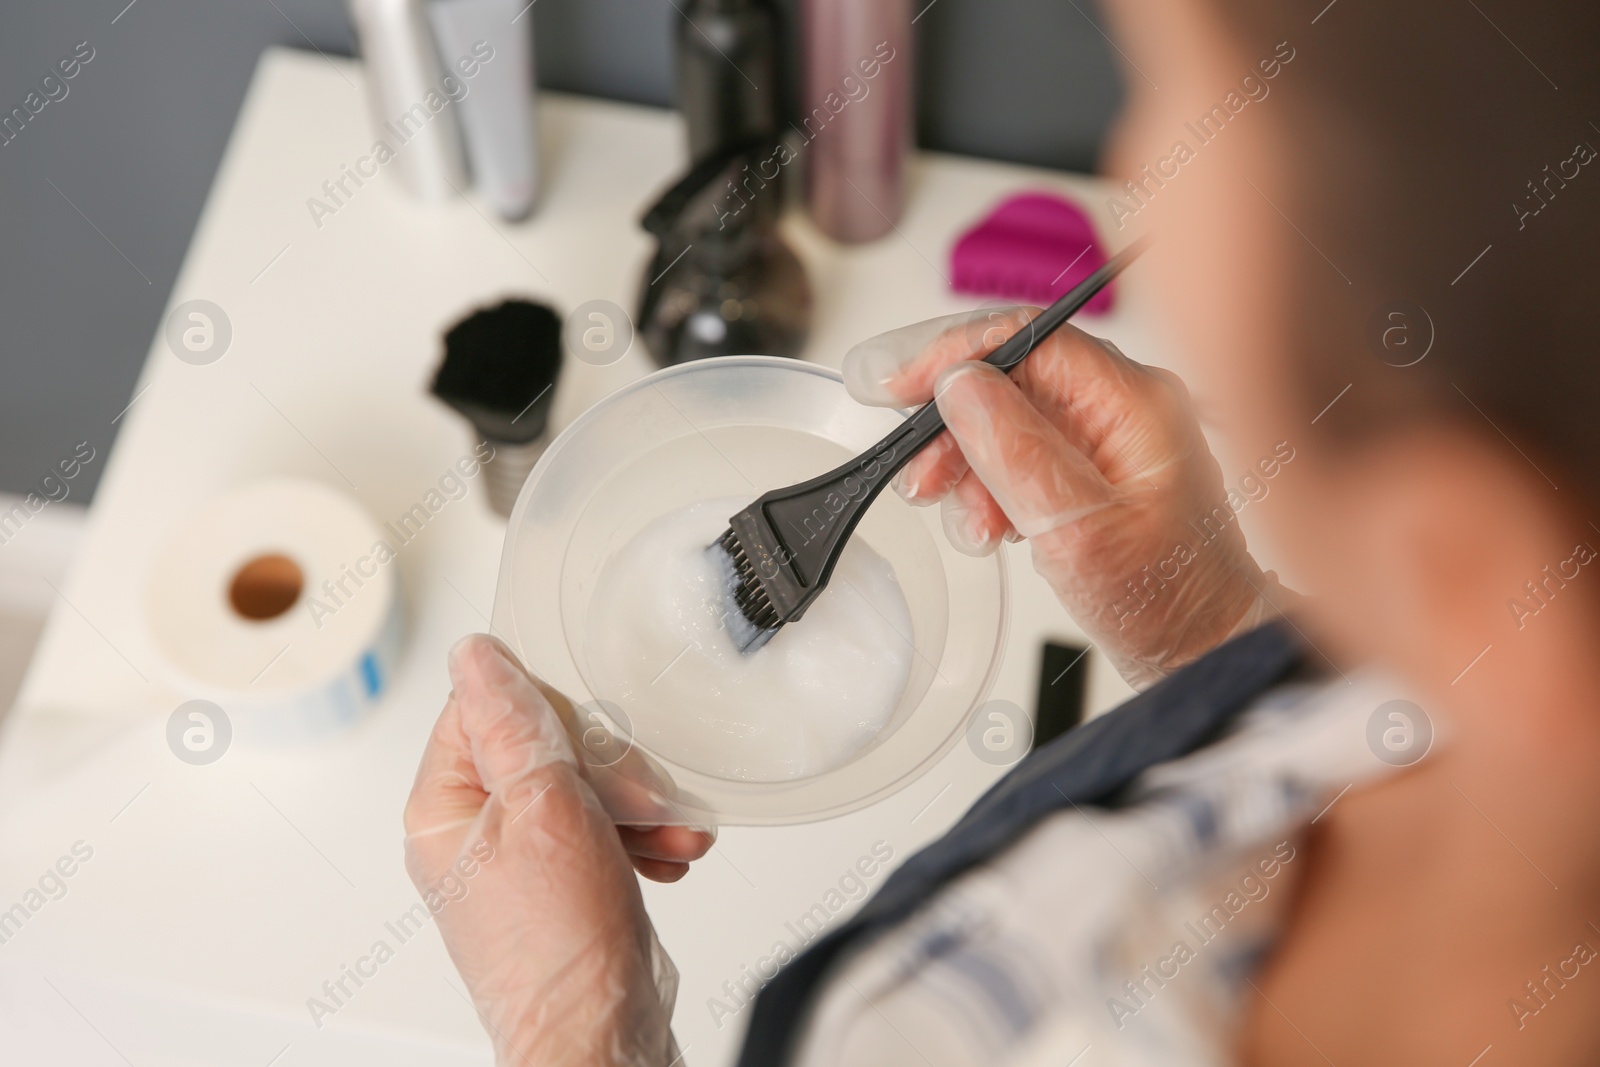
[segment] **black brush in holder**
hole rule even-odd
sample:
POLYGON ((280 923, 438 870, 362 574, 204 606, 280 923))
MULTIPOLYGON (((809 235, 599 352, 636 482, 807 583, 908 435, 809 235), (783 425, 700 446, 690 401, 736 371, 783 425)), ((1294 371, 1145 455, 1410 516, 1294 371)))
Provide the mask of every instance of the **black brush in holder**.
POLYGON ((432 384, 432 393, 471 422, 481 441, 492 447, 494 455, 484 463, 489 501, 495 512, 508 517, 523 484, 548 442, 546 431, 554 392, 562 366, 561 319, 548 306, 513 298, 474 313, 453 326, 444 336, 444 357, 432 384))

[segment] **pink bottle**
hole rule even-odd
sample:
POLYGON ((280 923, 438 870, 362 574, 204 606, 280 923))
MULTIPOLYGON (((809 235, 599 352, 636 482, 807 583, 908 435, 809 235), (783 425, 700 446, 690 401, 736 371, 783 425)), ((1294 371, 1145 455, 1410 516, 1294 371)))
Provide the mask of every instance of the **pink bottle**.
POLYGON ((807 205, 816 224, 831 237, 844 242, 866 242, 891 232, 904 209, 908 159, 913 140, 914 104, 914 59, 912 45, 912 0, 801 0, 803 82, 796 125, 803 139, 807 205))

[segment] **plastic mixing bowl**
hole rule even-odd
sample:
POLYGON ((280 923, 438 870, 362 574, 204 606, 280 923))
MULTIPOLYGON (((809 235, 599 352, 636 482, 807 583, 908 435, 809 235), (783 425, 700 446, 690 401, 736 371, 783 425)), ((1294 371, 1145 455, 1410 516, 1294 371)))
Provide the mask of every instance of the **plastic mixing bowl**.
MULTIPOLYGON (((766 491, 808 479, 862 452, 902 421, 903 413, 859 405, 849 397, 837 372, 802 362, 770 357, 717 357, 662 370, 611 394, 579 417, 551 444, 523 487, 509 522, 494 610, 494 628, 533 671, 578 704, 585 749, 614 754, 631 748, 654 766, 672 814, 664 820, 689 824, 771 824, 810 821, 854 811, 911 783, 961 738, 971 713, 987 694, 1001 654, 1006 618, 1006 574, 1001 554, 979 559, 957 553, 942 534, 937 508, 913 508, 887 491, 868 510, 855 534, 892 565, 913 619, 911 674, 885 727, 847 762, 810 777, 772 782, 717 777, 671 757, 674 724, 693 714, 692 694, 661 693, 619 707, 610 694, 596 690, 586 613, 606 561, 651 521, 701 500, 735 497, 748 501, 766 491), (617 738, 597 747, 591 732, 603 727, 617 738)), ((617 810, 618 800, 606 798, 618 821, 663 821, 661 815, 617 810)))

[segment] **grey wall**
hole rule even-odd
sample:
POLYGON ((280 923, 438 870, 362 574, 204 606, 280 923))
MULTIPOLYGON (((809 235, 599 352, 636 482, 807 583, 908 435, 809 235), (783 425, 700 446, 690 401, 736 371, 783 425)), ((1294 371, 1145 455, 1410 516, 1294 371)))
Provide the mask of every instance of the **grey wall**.
MULTIPOLYGON (((94 58, 0 155, 0 491, 27 492, 82 440, 106 453, 163 308, 260 51, 276 43, 348 54, 354 43, 341 0, 133 0, 7 0, 0 10, 0 113, 9 112, 81 41, 93 46, 94 58)), ((1073 169, 1089 169, 1121 93, 1107 44, 1090 20, 1094 7, 1051 0, 936 0, 918 20, 921 85, 919 137, 925 147, 1073 169)), ((542 85, 663 106, 671 104, 670 21, 678 17, 670 0, 539 0, 532 13, 542 85)), ((73 499, 88 500, 104 464, 100 460, 70 484, 73 499)))

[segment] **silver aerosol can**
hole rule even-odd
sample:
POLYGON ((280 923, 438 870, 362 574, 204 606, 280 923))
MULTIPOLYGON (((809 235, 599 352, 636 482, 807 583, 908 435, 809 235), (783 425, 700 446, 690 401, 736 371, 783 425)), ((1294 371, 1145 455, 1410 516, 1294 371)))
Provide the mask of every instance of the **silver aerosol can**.
POLYGON ((430 202, 453 198, 466 182, 461 141, 442 68, 419 0, 348 0, 366 70, 366 83, 375 136, 388 149, 388 168, 414 196, 430 202))
POLYGON ((429 0, 428 11, 441 59, 447 71, 461 77, 464 94, 458 105, 473 184, 479 196, 501 216, 514 221, 530 214, 538 191, 531 5, 524 0, 429 0))

